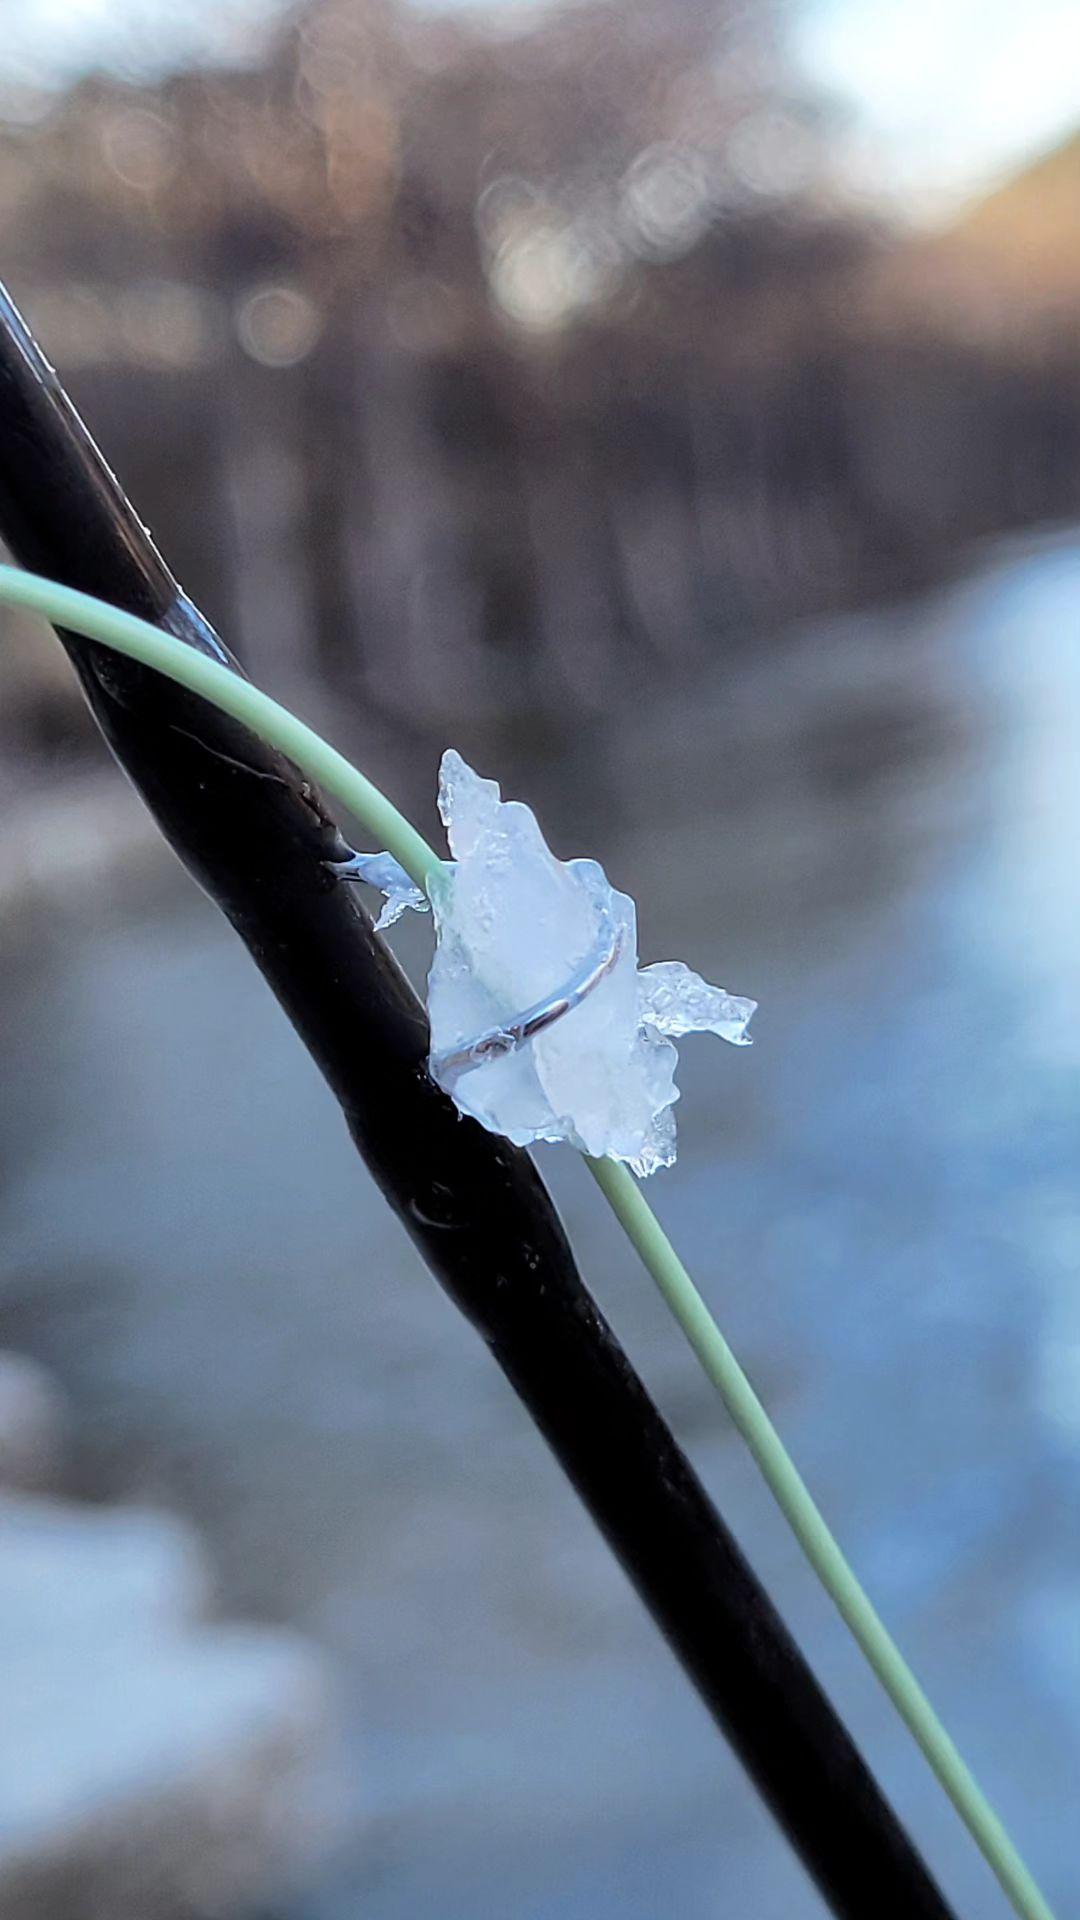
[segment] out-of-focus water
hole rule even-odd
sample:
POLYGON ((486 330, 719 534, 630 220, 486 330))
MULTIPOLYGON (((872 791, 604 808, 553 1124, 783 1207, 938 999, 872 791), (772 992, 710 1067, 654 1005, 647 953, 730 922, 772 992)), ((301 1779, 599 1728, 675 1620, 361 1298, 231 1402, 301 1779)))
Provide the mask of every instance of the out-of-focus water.
MULTIPOLYGON (((1080 909, 1080 539, 996 552, 971 579, 918 604, 803 630, 552 740, 458 740, 475 762, 536 803, 562 853, 593 852, 640 901, 644 958, 677 957, 762 1002, 752 1054, 692 1041, 683 1048, 682 1159, 651 1191, 883 1612, 1064 1915, 1080 1905, 1074 1810, 1080 1770, 1080 909)), ((822 1909, 482 1348, 442 1300, 353 1156, 333 1104, 224 924, 184 884, 151 903, 66 920, 46 954, 0 978, 0 1269, 6 1340, 49 1358, 75 1397, 83 1487, 159 1494, 193 1512, 214 1541, 228 1606, 302 1621, 335 1655, 355 1827, 328 1881, 289 1911, 304 1920, 596 1920, 808 1920, 822 1909)), ((543 1156, 589 1278, 962 1913, 993 1920, 1005 1903, 803 1566, 725 1420, 570 1153, 543 1156)), ((435 773, 405 742, 371 742, 372 767, 408 766, 415 794, 435 773)), ((415 926, 401 946, 421 966, 425 933, 415 926)))

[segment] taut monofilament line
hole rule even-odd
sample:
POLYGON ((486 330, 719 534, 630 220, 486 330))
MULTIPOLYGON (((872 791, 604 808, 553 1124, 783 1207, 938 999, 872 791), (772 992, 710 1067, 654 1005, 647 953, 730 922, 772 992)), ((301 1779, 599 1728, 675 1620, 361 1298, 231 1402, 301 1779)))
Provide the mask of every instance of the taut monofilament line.
MULTIPOLYGON (((1023 1920, 1054 1920, 1049 1906, 850 1567, 755 1392, 628 1168, 614 1159, 586 1157, 594 1177, 728 1409, 805 1554, 1023 1920)), ((218 662, 132 617, 47 581, 0 568, 0 602, 35 610, 60 627, 78 631, 161 673, 224 711, 288 757, 350 810, 370 833, 380 837, 419 887, 429 887, 441 864, 435 852, 372 783, 305 723, 218 662)))

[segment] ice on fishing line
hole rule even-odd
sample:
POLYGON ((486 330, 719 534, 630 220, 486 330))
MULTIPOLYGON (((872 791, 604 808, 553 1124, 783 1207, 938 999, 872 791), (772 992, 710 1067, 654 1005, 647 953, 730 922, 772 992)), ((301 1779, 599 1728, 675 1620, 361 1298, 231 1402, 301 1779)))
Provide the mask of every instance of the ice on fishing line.
MULTIPOLYGON (((518 1145, 563 1140, 590 1154, 626 1161, 642 1176, 674 1162, 677 1037, 709 1031, 735 1045, 749 1044, 748 1024, 757 1003, 710 985, 681 962, 665 961, 638 970, 635 903, 610 885, 600 864, 584 858, 562 863, 550 851, 529 806, 502 800, 497 783, 479 777, 453 748, 442 756, 438 804, 453 856, 434 876, 432 898, 437 944, 428 982, 432 1074, 466 1114, 518 1145)), ((395 861, 371 855, 371 880, 388 894, 380 925, 423 900, 395 861)))
POLYGON ((369 854, 355 853, 338 867, 339 876, 360 880, 384 893, 384 903, 375 924, 376 931, 383 931, 396 923, 407 910, 429 911, 429 903, 423 891, 415 884, 402 866, 387 851, 369 854))

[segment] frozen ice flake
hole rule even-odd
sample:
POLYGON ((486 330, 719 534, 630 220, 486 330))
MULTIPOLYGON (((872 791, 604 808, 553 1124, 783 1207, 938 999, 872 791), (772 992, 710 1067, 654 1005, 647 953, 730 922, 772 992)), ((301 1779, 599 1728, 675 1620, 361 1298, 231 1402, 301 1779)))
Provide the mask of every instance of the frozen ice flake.
MULTIPOLYGON (((439 806, 454 859, 441 867, 432 897, 437 943, 428 983, 432 1074, 464 1112, 520 1146, 539 1140, 566 1141, 591 1154, 627 1161, 642 1175, 675 1161, 676 1037, 708 1030, 735 1044, 749 1044, 746 1029, 755 1003, 711 986, 680 962, 663 962, 638 972, 634 901, 612 888, 600 866, 591 860, 558 861, 550 852, 531 809, 519 802, 503 802, 497 783, 478 777, 456 751, 447 750, 440 769, 439 806)), ((414 903, 412 885, 404 874, 389 887, 389 856, 371 856, 388 863, 384 878, 371 878, 386 891, 392 918, 414 903)))
POLYGON ((408 909, 427 912, 430 905, 422 890, 415 885, 403 867, 387 852, 369 854, 356 853, 345 863, 348 877, 358 879, 380 890, 385 896, 384 904, 375 923, 376 930, 381 931, 395 924, 408 909))
POLYGON ((638 975, 638 1007, 642 1021, 664 1035, 677 1038, 693 1032, 711 1032, 735 1045, 753 1044, 747 1028, 758 1003, 710 985, 682 962, 659 962, 642 969, 638 975))

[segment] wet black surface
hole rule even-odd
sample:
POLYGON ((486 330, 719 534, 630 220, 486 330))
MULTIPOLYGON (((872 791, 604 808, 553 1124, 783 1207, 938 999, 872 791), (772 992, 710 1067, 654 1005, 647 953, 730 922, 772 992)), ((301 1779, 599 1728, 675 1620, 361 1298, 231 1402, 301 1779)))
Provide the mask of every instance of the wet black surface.
MULTIPOLYGON (((180 860, 237 932, 341 1106, 351 1137, 378 1187, 449 1299, 462 1311, 513 1388, 837 1920, 862 1920, 871 1899, 884 1920, 952 1920, 951 1911, 787 1628, 584 1285, 549 1195, 530 1157, 461 1117, 424 1066, 429 1037, 422 1002, 350 887, 335 884, 329 869, 344 843, 321 800, 289 760, 172 682, 59 626, 57 631, 105 740, 180 860)), ((0 530, 18 562, 149 617, 229 664, 227 650, 178 587, 13 305, 0 288, 0 406, 11 457, 0 464, 0 530)), ((296 1271, 301 1292, 315 1251, 296 1271)))
MULTIPOLYGON (((808 630, 552 742, 461 736, 454 744, 538 806, 561 853, 595 852, 640 901, 643 958, 677 957, 762 1002, 753 1054, 690 1041, 683 1050, 680 1165, 651 1190, 872 1593, 1064 1914, 1080 1900, 1072 1825, 1080 1756, 1080 1197, 1080 980, 1075 847, 1080 819, 1080 544, 1065 538, 994 555, 971 582, 917 605, 808 630)), ((179 880, 174 897, 66 920, 45 963, 1 978, 0 1263, 8 1339, 53 1360, 77 1402, 83 1486, 160 1494, 188 1507, 211 1532, 229 1605, 303 1621, 337 1656, 356 1826, 332 1880, 297 1907, 306 1920, 624 1915, 626 1920, 807 1920, 821 1908, 487 1357, 439 1296, 354 1157, 332 1102, 227 929, 179 880)), ((812 1583, 718 1409, 570 1154, 543 1155, 585 1270, 963 1913, 994 1919, 1006 1906, 812 1583)), ((373 772, 427 795, 435 764, 383 737, 366 754, 373 772)), ((423 929, 399 941, 410 967, 422 967, 423 929)))

